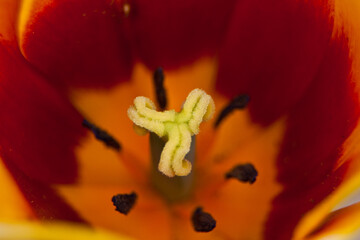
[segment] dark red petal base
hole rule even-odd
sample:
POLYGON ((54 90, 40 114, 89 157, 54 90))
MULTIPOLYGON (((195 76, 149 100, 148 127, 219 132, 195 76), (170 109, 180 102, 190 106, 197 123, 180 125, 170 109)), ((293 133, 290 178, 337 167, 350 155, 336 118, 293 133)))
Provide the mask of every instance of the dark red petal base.
POLYGON ((288 111, 302 96, 313 79, 322 60, 331 35, 332 26, 326 6, 326 0, 307 1, 279 0, 243 0, 238 1, 223 48, 220 53, 219 60, 219 69, 217 87, 219 91, 231 98, 240 94, 248 94, 251 100, 248 106, 253 120, 264 125, 269 124, 288 111))
POLYGON ((38 74, 31 69, 18 51, 8 46, 0 45, 0 117, 1 121, 0 128, 0 155, 5 159, 11 159, 19 170, 29 177, 41 181, 48 183, 71 183, 76 180, 77 172, 77 163, 74 154, 74 149, 78 143, 80 137, 85 135, 85 130, 81 125, 83 119, 71 105, 68 101, 63 98, 38 74))
POLYGON ((130 0, 121 2, 118 7, 121 11, 123 2, 127 2, 130 6, 130 13, 128 17, 129 25, 130 40, 133 48, 138 57, 151 69, 155 70, 159 66, 166 68, 173 68, 188 63, 195 60, 200 56, 213 54, 218 51, 219 46, 222 42, 227 29, 228 23, 233 12, 236 0, 230 0, 226 1, 216 0, 209 1, 205 0, 199 0, 195 1, 189 0, 130 0))
POLYGON ((129 79, 132 68, 132 58, 130 52, 130 47, 125 37, 123 29, 123 16, 119 14, 116 8, 106 1, 86 0, 72 0, 68 1, 55 1, 36 14, 31 15, 21 47, 26 59, 46 75, 47 79, 58 87, 70 86, 85 87, 108 87, 125 80, 129 79))
POLYGON ((315 77, 304 96, 290 111, 288 121, 288 126, 277 162, 278 174, 278 180, 284 187, 284 191, 273 201, 273 209, 266 224, 266 239, 290 239, 293 231, 300 218, 328 195, 339 185, 348 166, 344 165, 334 170, 342 150, 342 145, 355 127, 360 113, 357 101, 358 97, 355 93, 350 74, 351 62, 348 56, 347 39, 336 39, 329 45, 324 58, 315 77))

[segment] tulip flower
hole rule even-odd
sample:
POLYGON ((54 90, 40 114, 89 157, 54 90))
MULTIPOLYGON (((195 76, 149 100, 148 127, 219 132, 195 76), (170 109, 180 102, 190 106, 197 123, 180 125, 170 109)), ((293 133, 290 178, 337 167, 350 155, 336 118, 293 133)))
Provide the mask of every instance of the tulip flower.
POLYGON ((360 204, 357 197, 360 186, 359 116, 360 64, 360 5, 357 0, 231 0, 227 1, 123 0, 0 0, 0 182, 0 239, 278 239, 356 239, 359 229, 360 204))

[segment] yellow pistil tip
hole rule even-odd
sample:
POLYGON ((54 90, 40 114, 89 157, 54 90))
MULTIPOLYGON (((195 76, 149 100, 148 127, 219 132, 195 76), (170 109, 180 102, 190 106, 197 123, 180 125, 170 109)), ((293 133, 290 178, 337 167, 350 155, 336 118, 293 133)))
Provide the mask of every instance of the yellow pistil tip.
POLYGON ((215 105, 213 99, 201 89, 194 89, 188 96, 183 106, 183 109, 178 113, 172 110, 160 112, 156 111, 155 104, 149 99, 145 97, 136 97, 134 100, 134 105, 128 109, 128 116, 134 123, 135 132, 142 136, 148 131, 155 133, 160 137, 164 137, 167 141, 162 151, 158 167, 159 171, 170 177, 176 176, 187 176, 191 171, 191 163, 185 159, 186 154, 190 151, 191 141, 191 136, 199 133, 199 126, 201 122, 211 119, 215 111, 215 105))

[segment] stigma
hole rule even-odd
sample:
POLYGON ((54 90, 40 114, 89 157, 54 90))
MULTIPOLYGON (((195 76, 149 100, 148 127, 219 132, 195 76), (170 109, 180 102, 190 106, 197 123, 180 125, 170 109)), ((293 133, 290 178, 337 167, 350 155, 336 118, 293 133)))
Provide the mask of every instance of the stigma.
POLYGON ((149 99, 145 97, 136 97, 134 101, 134 105, 128 109, 128 115, 135 125, 134 129, 141 135, 149 131, 154 133, 166 141, 166 143, 161 154, 158 166, 159 171, 169 177, 180 176, 185 176, 190 173, 192 167, 190 161, 185 159, 186 154, 190 151, 191 141, 191 137, 199 133, 199 127, 202 121, 207 121, 213 117, 215 110, 215 105, 213 99, 201 89, 194 89, 187 97, 182 109, 179 113, 174 110, 169 110, 160 112, 156 110, 155 104, 149 99))

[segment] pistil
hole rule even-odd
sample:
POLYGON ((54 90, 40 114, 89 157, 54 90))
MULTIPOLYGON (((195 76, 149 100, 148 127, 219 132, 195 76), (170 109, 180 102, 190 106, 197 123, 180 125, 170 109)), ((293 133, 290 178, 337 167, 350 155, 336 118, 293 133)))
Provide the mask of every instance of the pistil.
MULTIPOLYGON (((151 183, 158 193, 162 195, 167 202, 171 203, 184 200, 189 198, 193 192, 194 186, 195 177, 194 170, 187 176, 175 176, 171 178, 158 171, 158 167, 162 152, 164 147, 167 142, 160 138, 154 133, 150 133, 149 137, 150 141, 151 155, 151 183)), ((195 161, 195 136, 193 136, 192 139, 189 153, 184 157, 193 165, 195 161)))
POLYGON ((147 131, 151 132, 150 139, 152 166, 151 176, 153 184, 165 198, 170 201, 174 201, 182 199, 188 196, 191 192, 193 181, 193 173, 190 175, 192 166, 195 160, 195 146, 194 135, 199 134, 199 125, 204 120, 209 120, 213 115, 215 110, 215 106, 212 98, 201 89, 194 89, 188 96, 183 106, 182 110, 178 113, 173 110, 169 110, 161 112, 156 111, 155 104, 149 99, 145 97, 139 97, 135 98, 134 103, 128 110, 128 116, 134 122, 136 131, 142 135, 147 131))

